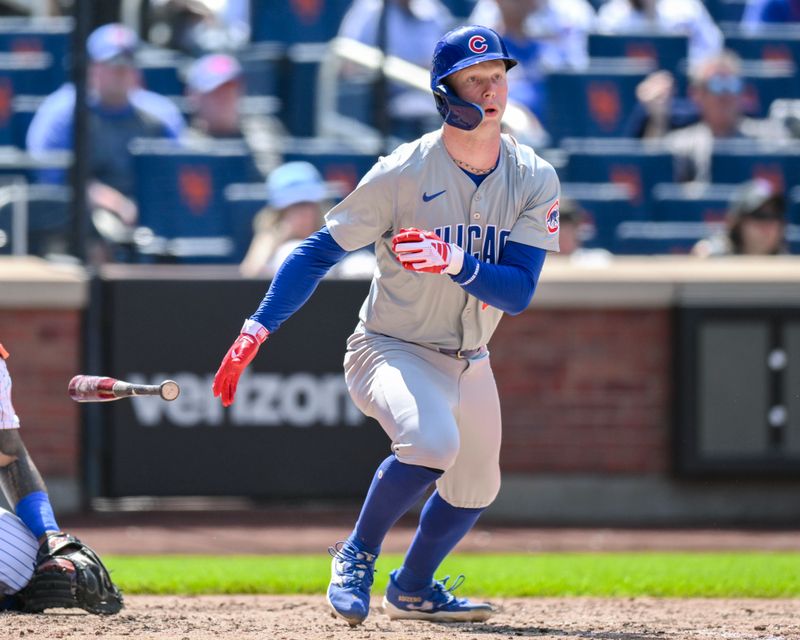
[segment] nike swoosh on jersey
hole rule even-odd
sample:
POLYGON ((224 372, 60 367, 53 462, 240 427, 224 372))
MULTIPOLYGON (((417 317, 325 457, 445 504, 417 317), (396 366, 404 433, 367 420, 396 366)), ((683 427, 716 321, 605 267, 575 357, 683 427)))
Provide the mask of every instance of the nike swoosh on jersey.
POLYGON ((445 193, 446 189, 429 196, 427 193, 423 193, 422 198, 424 202, 428 202, 432 200, 445 193))

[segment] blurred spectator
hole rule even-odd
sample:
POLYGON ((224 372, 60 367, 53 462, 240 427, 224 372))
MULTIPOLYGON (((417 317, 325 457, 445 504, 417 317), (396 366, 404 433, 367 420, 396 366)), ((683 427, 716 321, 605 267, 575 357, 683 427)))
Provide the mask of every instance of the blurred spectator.
POLYGON ((509 45, 507 34, 502 32, 504 24, 503 11, 519 13, 530 7, 525 20, 524 32, 527 39, 537 41, 539 49, 538 54, 539 64, 544 71, 587 68, 589 62, 588 47, 588 33, 593 29, 596 18, 595 10, 587 0, 479 0, 469 18, 470 23, 488 26, 499 31, 509 45))
POLYGON ((715 140, 744 138, 774 140, 787 139, 787 133, 780 123, 773 120, 759 120, 747 118, 743 115, 742 94, 743 84, 740 72, 741 65, 738 56, 727 51, 704 62, 695 67, 690 76, 690 97, 697 105, 700 115, 700 122, 668 133, 664 139, 676 160, 676 180, 709 182, 711 157, 715 140))
MULTIPOLYGON (((337 36, 355 40, 374 47, 382 46, 386 54, 400 58, 428 70, 430 66, 434 48, 440 37, 451 28, 454 20, 447 7, 438 0, 355 0, 344 16, 337 36), (381 17, 385 10, 385 42, 381 43, 381 17)), ((411 139, 428 129, 427 120, 440 121, 433 102, 427 93, 390 85, 389 115, 393 123, 394 132, 404 138, 411 139)))
MULTIPOLYGON (((92 32, 87 41, 87 50, 90 61, 88 72, 89 145, 91 157, 88 196, 95 223, 111 235, 124 235, 124 230, 133 226, 137 218, 137 209, 133 199, 135 179, 132 158, 128 150, 128 143, 135 137, 157 137, 178 138, 184 126, 183 118, 175 105, 166 98, 141 88, 139 72, 135 65, 134 54, 139 44, 137 36, 126 26, 114 23, 102 26, 92 32)), ((44 158, 48 152, 56 150, 71 150, 73 146, 73 121, 75 102, 75 87, 69 82, 45 99, 35 114, 28 131, 26 145, 33 157, 44 158)), ((66 177, 64 170, 46 170, 39 173, 40 182, 65 183, 66 177)))
POLYGON ((689 63, 694 64, 720 52, 724 43, 723 35, 706 8, 699 0, 608 0, 598 11, 597 27, 600 32, 616 34, 656 32, 687 35, 689 42, 689 63))
MULTIPOLYGON (((541 122, 545 118, 547 105, 545 76, 548 71, 569 67, 582 67, 587 63, 586 32, 579 29, 580 20, 573 19, 575 15, 581 15, 580 11, 573 11, 576 5, 564 4, 552 4, 546 0, 481 0, 476 6, 469 20, 475 24, 484 24, 494 29, 502 36, 510 54, 519 64, 508 77, 509 97, 529 109, 541 122)), ((587 6, 582 14, 594 16, 591 7, 587 6)), ((591 20, 586 20, 587 28, 591 20)))
POLYGON ((636 104, 628 120, 626 127, 626 136, 636 138, 660 138, 670 131, 696 123, 700 117, 697 106, 692 100, 675 95, 675 78, 670 71, 662 69, 651 73, 636 86, 636 104))
MULTIPOLYGON (((288 255, 305 239, 324 225, 324 215, 336 194, 324 181, 317 169, 310 163, 302 161, 284 163, 269 174, 266 184, 267 206, 254 219, 254 237, 246 255, 239 267, 243 276, 272 278, 288 255)), ((348 277, 371 277, 375 265, 374 255, 367 251, 358 251, 349 255, 332 270, 336 275, 348 277)))
POLYGON ((588 215, 578 202, 568 197, 561 197, 559 205, 559 253, 552 255, 569 257, 572 262, 588 263, 593 262, 605 262, 613 256, 608 250, 601 248, 583 248, 583 237, 590 223, 588 215))
POLYGON ((800 23, 800 0, 748 0, 741 22, 742 30, 746 33, 753 34, 763 31, 771 26, 789 23, 800 23))
POLYGON ((242 106, 244 93, 243 70, 237 59, 229 55, 220 53, 205 55, 192 63, 186 73, 187 96, 192 114, 190 124, 183 137, 183 144, 199 149, 215 141, 227 139, 240 140, 247 145, 254 161, 253 172, 263 178, 277 163, 276 159, 280 154, 275 145, 282 134, 278 124, 272 119, 257 113, 244 114, 242 106))
POLYGON ((784 197, 768 180, 756 179, 744 184, 734 196, 727 214, 725 232, 700 241, 692 249, 692 255, 706 257, 729 255, 776 255, 788 253, 785 235, 786 227, 786 202, 784 197))
POLYGON ((197 60, 189 67, 186 76, 186 83, 190 108, 192 112, 190 126, 185 133, 189 137, 198 137, 206 139, 233 137, 238 138, 242 136, 240 125, 240 102, 243 92, 242 69, 237 59, 225 54, 209 54, 197 60))
POLYGON ((193 56, 198 56, 210 52, 236 50, 247 44, 250 35, 249 16, 249 4, 241 0, 226 0, 222 2, 207 0, 150 0, 148 8, 148 39, 156 45, 178 50, 193 56))

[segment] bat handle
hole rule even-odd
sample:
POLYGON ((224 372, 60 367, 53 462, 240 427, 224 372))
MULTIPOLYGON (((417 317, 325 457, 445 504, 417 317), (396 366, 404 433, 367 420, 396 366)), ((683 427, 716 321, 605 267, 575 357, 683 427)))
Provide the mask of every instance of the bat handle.
POLYGON ((167 401, 172 401, 176 399, 180 393, 180 388, 177 382, 170 380, 164 380, 159 386, 159 394, 161 398, 167 401))

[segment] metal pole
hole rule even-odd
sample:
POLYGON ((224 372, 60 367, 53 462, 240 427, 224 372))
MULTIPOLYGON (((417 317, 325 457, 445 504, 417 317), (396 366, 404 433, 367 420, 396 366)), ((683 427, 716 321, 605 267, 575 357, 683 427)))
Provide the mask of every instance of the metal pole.
POLYGON ((28 201, 27 184, 24 179, 15 179, 8 188, 11 192, 12 208, 12 252, 14 255, 23 256, 28 254, 28 228, 29 224, 28 213, 28 201))
POLYGON ((70 181, 72 188, 71 212, 72 218, 72 252, 81 262, 86 262, 89 221, 87 206, 86 190, 89 174, 89 151, 87 97, 87 65, 86 44, 91 22, 91 0, 74 0, 74 15, 75 22, 72 45, 72 62, 71 75, 75 90, 75 99, 73 141, 73 162, 70 173, 70 181))

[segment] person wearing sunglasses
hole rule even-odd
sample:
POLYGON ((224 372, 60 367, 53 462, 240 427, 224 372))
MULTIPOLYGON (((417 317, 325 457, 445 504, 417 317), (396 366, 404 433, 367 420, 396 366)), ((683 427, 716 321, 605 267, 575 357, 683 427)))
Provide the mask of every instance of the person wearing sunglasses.
POLYGON ((663 139, 675 158, 675 179, 682 182, 692 181, 707 182, 711 179, 711 158, 715 143, 722 140, 743 139, 757 139, 778 140, 787 138, 787 132, 781 125, 769 120, 759 120, 746 117, 743 108, 744 85, 741 74, 741 62, 738 56, 730 51, 726 51, 695 66, 690 73, 689 97, 696 106, 700 117, 697 123, 668 133, 663 139))

